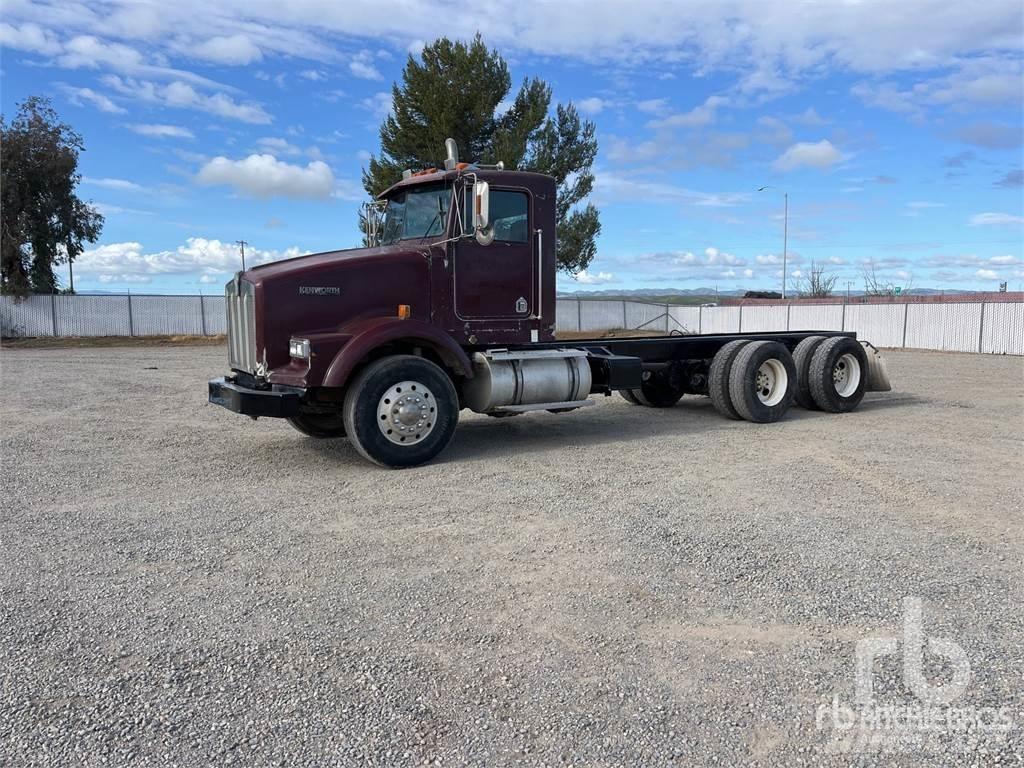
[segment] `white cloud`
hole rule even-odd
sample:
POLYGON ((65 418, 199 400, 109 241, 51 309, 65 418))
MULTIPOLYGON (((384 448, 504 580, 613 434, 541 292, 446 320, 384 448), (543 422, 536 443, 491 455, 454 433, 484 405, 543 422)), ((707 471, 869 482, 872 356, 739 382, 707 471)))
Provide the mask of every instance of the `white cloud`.
MULTIPOLYGON (((906 0, 886 4, 882 13, 878 2, 806 3, 773 4, 757 0, 693 3, 658 0, 630 4, 626 13, 618 0, 595 0, 582 4, 523 0, 503 9, 501 23, 496 25, 492 8, 482 5, 461 7, 456 14, 437 2, 406 3, 397 11, 382 14, 375 0, 311 0, 301 3, 257 3, 226 5, 197 0, 156 5, 111 0, 101 3, 6 3, 5 23, 23 26, 32 23, 66 34, 105 35, 158 50, 160 38, 206 39, 238 35, 241 25, 256 48, 309 59, 337 61, 334 39, 387 39, 418 52, 425 30, 436 29, 442 17, 448 37, 464 40, 483 29, 489 44, 525 59, 532 54, 647 66, 652 78, 681 62, 696 61, 701 75, 723 72, 738 75, 746 91, 775 92, 806 76, 819 78, 836 71, 875 76, 932 69, 967 70, 982 53, 1006 51, 1015 56, 1020 50, 1020 0, 987 0, 982 13, 977 6, 928 0, 906 0)), ((1001 92, 1006 83, 988 83, 971 72, 980 93, 1001 92)))
POLYGON ((590 273, 585 269, 572 276, 576 282, 587 285, 606 284, 614 281, 614 277, 613 273, 601 271, 596 273, 590 273))
POLYGON ((717 116, 717 110, 730 102, 725 97, 714 95, 707 98, 702 104, 687 112, 670 115, 650 122, 649 126, 656 129, 671 128, 687 128, 704 127, 714 122, 717 116))
POLYGON ((358 53, 349 63, 349 71, 356 77, 369 80, 382 80, 383 76, 376 67, 373 62, 374 58, 372 52, 364 50, 358 53))
POLYGON ((209 161, 200 170, 196 178, 198 183, 209 186, 227 185, 246 195, 259 198, 282 197, 292 198, 323 199, 330 197, 335 185, 335 177, 327 164, 321 161, 312 161, 304 167, 280 161, 270 154, 254 154, 240 160, 233 160, 220 156, 209 161))
MULTIPOLYGON (((219 282, 215 276, 232 274, 240 268, 240 258, 237 245, 226 241, 193 237, 175 249, 147 253, 139 242, 112 243, 84 251, 75 262, 76 274, 106 283, 119 282, 143 282, 156 275, 195 274, 206 276, 205 282, 219 282)), ((246 265, 250 266, 302 255, 302 251, 295 247, 283 251, 263 250, 252 246, 246 248, 246 265)))
POLYGON ((323 71, 315 69, 308 69, 300 72, 300 76, 308 80, 315 82, 326 80, 326 75, 323 71))
POLYGON ((1012 265, 1017 263, 1018 259, 1012 255, 1002 255, 1000 256, 992 256, 989 260, 992 264, 1005 265, 1012 265))
POLYGON ((191 53, 198 58, 217 63, 231 65, 246 65, 261 60, 263 56, 261 49, 247 36, 242 34, 235 34, 228 36, 214 36, 191 48, 191 53))
POLYGON ((668 112, 668 99, 664 98, 656 98, 654 99, 644 100, 637 102, 637 109, 642 112, 655 115, 663 115, 668 112))
POLYGON ((91 105, 103 112, 114 114, 125 114, 127 110, 113 102, 109 97, 88 87, 76 87, 60 84, 60 89, 67 94, 72 104, 82 107, 91 105))
POLYGON ((360 104, 363 108, 369 110, 377 120, 383 120, 392 110, 392 94, 389 92, 378 92, 372 96, 362 100, 360 104))
POLYGON ((1019 226, 1024 224, 1024 216, 1022 216, 1006 213, 986 212, 973 215, 970 219, 971 226, 1019 226))
POLYGON ((93 35, 78 35, 67 41, 54 63, 58 66, 69 69, 106 69, 125 74, 188 82, 202 87, 223 88, 220 84, 189 71, 158 64, 151 64, 137 49, 122 43, 103 40, 93 35))
POLYGON ((292 144, 283 138, 275 137, 265 137, 260 139, 256 143, 261 151, 277 155, 289 155, 293 156, 302 154, 301 148, 292 144))
POLYGON ((606 101, 597 97, 591 97, 580 100, 576 104, 580 111, 586 114, 597 115, 609 105, 606 101))
POLYGON ((109 75, 102 78, 105 83, 122 95, 142 101, 169 107, 195 110, 252 124, 266 124, 272 121, 271 116, 258 104, 236 102, 232 97, 220 92, 209 94, 201 92, 191 85, 180 81, 175 81, 165 85, 125 78, 114 75, 109 75))
POLYGON ((807 142, 799 142, 791 146, 774 162, 773 167, 780 171, 791 171, 803 167, 826 169, 834 165, 844 159, 842 154, 827 138, 815 143, 807 142))
POLYGON ((40 54, 49 55, 57 53, 61 47, 56 35, 50 30, 33 23, 28 23, 17 26, 5 23, 0 23, 0 47, 40 54))
POLYGON ((736 206, 747 200, 750 196, 745 193, 730 193, 726 192, 712 193, 698 191, 665 183, 633 178, 612 172, 598 171, 595 175, 595 198, 601 204, 623 202, 634 203, 638 200, 654 201, 660 203, 674 203, 715 208, 736 206))
POLYGON ((975 272, 975 276, 981 279, 990 280, 994 280, 998 279, 998 273, 993 270, 989 269, 980 269, 975 272))
POLYGON ((142 191, 144 188, 137 183, 122 179, 114 178, 97 178, 83 177, 82 182, 88 185, 93 186, 120 191, 142 191))
POLYGON ((134 132, 144 136, 156 138, 185 138, 189 139, 194 138, 194 134, 188 129, 180 126, 164 124, 130 124, 127 127, 134 132))
POLYGON ((753 270, 749 268, 743 270, 743 274, 745 278, 751 278, 755 275, 754 274, 753 270))

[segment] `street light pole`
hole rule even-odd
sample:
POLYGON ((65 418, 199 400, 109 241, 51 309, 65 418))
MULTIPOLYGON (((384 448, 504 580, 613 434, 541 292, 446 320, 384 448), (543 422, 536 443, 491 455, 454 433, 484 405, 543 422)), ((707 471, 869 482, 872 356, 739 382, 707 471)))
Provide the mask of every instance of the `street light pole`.
POLYGON ((787 272, 788 250, 788 192, 784 192, 784 241, 783 264, 783 276, 782 297, 784 301, 787 297, 786 289, 787 287, 787 272))
POLYGON ((240 240, 235 242, 240 246, 240 250, 242 269, 243 273, 245 270, 245 251, 244 249, 247 244, 247 242, 243 240, 240 240))
POLYGON ((788 191, 779 190, 776 186, 766 185, 758 188, 758 192, 764 191, 770 189, 775 189, 778 191, 783 191, 784 197, 784 226, 783 259, 782 294, 782 299, 787 299, 787 273, 788 251, 788 191))

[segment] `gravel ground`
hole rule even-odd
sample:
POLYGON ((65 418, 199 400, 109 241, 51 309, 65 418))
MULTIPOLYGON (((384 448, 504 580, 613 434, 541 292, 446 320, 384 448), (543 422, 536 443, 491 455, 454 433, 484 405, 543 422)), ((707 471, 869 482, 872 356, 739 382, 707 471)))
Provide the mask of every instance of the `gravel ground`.
MULTIPOLYGON (((466 413, 450 448, 432 465, 396 473, 368 465, 343 441, 314 441, 273 420, 251 421, 206 404, 206 379, 224 371, 223 347, 5 350, 2 355, 2 433, 0 762, 10 765, 769 765, 890 764, 979 765, 1024 763, 1024 623, 1023 360, 907 351, 888 354, 895 392, 869 395, 857 413, 839 416, 799 411, 774 426, 724 421, 699 397, 666 411, 637 408, 615 396, 584 412, 494 420, 466 413), (855 642, 866 637, 902 635, 903 598, 922 600, 925 636, 953 641, 966 651, 973 676, 955 708, 1005 707, 1013 728, 928 731, 916 747, 900 741, 908 732, 886 732, 888 755, 836 728, 826 707, 853 705, 855 642)), ((901 707, 917 704, 897 654, 876 664, 875 699, 901 707)), ((949 681, 953 667, 931 653, 925 673, 949 681)))

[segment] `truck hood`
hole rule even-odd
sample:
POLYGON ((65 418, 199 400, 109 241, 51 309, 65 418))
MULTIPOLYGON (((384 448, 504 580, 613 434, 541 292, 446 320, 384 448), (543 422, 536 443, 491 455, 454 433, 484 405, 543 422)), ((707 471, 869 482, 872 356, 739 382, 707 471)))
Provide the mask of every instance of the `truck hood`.
POLYGON ((255 360, 264 361, 268 370, 291 363, 288 344, 290 338, 332 331, 343 325, 366 318, 396 316, 399 305, 409 305, 414 318, 427 320, 431 317, 430 295, 430 250, 426 247, 407 244, 326 252, 298 257, 253 268, 239 275, 241 280, 252 283, 255 303, 255 360))

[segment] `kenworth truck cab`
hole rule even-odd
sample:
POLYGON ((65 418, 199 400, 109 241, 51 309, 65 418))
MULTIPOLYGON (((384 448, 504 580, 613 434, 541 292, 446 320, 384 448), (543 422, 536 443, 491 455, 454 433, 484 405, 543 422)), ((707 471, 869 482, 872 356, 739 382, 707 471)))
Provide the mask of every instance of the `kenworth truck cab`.
POLYGON ((313 254, 259 266, 237 274, 225 287, 230 375, 209 381, 209 401, 250 417, 284 417, 301 433, 314 438, 347 438, 364 458, 388 467, 412 466, 430 460, 450 442, 462 408, 497 417, 533 411, 567 412, 593 403, 589 394, 620 392, 629 402, 650 407, 671 407, 685 394, 709 395, 722 415, 758 422, 777 421, 793 402, 830 411, 853 410, 867 389, 889 389, 883 363, 875 349, 857 342, 853 333, 801 331, 764 334, 686 336, 559 342, 555 341, 555 179, 545 175, 458 162, 454 140, 447 140, 444 168, 408 172, 366 209, 369 247, 313 254))

